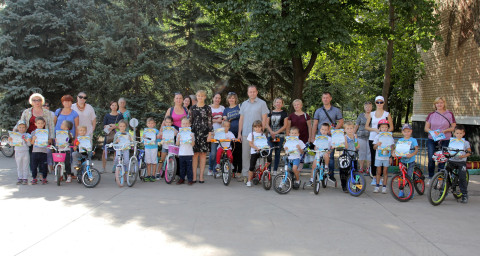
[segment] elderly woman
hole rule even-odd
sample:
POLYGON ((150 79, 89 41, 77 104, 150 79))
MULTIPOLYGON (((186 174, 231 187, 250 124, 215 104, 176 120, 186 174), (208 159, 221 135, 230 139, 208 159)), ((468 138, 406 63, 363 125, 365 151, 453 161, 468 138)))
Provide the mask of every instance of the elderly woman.
MULTIPOLYGON (((456 121, 453 113, 446 109, 446 100, 442 97, 438 97, 434 100, 433 105, 434 111, 429 114, 426 119, 424 130, 428 133, 427 147, 428 151, 428 165, 429 179, 426 184, 429 185, 430 181, 434 174, 435 162, 432 158, 434 153, 436 144, 438 144, 443 147, 447 147, 450 139, 454 130, 456 125, 456 121), (445 139, 440 140, 436 142, 433 139, 429 131, 439 131, 445 135, 445 139)), ((444 164, 439 164, 439 168, 444 168, 444 164)))
POLYGON ((73 101, 73 97, 69 95, 64 95, 61 99, 61 100, 63 107, 56 110, 54 114, 55 131, 60 130, 61 125, 63 121, 70 121, 73 125, 71 130, 70 131, 75 138, 76 136, 76 128, 78 127, 79 123, 79 117, 78 113, 74 110, 72 109, 73 101))
MULTIPOLYGON (((21 116, 20 120, 25 122, 27 127, 27 133, 31 133, 37 128, 35 124, 35 117, 42 117, 45 119, 46 123, 45 129, 49 129, 49 138, 51 138, 55 138, 53 116, 49 110, 43 108, 45 101, 44 97, 40 93, 35 93, 30 96, 29 102, 33 107, 24 110, 21 116)), ((51 143, 51 139, 48 142, 51 143)))
MULTIPOLYGON (((122 97, 123 98, 119 98, 118 102, 118 106, 119 106, 118 112, 123 115, 123 119, 129 124, 129 122, 131 118, 131 114, 129 110, 127 110, 126 105, 126 100, 122 97)), ((127 125, 127 130, 129 129, 129 125, 127 125)))
POLYGON ((366 123, 367 125, 367 120, 370 116, 372 109, 372 102, 365 102, 364 107, 365 112, 358 115, 355 126, 355 133, 357 134, 359 147, 358 151, 359 153, 359 168, 361 171, 368 170, 370 163, 371 157, 370 153, 369 140, 369 136, 370 132, 365 129, 366 123))
POLYGON ((83 126, 87 127, 87 135, 90 136, 92 135, 95 129, 96 125, 96 116, 95 111, 91 105, 86 103, 87 99, 87 96, 85 92, 80 92, 77 96, 77 103, 76 103, 72 105, 72 109, 76 111, 78 113, 79 117, 79 126, 83 126))

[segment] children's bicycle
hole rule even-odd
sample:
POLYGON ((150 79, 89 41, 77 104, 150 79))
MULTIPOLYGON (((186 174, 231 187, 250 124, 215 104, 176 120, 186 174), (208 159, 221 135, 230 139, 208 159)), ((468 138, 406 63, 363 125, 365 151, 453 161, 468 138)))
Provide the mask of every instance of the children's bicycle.
POLYGON ((280 194, 286 194, 291 191, 296 180, 295 174, 294 174, 292 169, 291 162, 288 158, 288 152, 284 157, 284 170, 283 174, 280 174, 276 175, 273 181, 273 187, 276 192, 280 194))
MULTIPOLYGON (((307 149, 307 150, 315 152, 316 166, 313 173, 313 182, 312 184, 308 184, 304 183, 304 189, 309 186, 313 186, 314 190, 314 194, 318 194, 320 190, 320 185, 324 188, 328 187, 327 186, 328 180, 328 174, 325 170, 325 162, 322 154, 322 157, 320 157, 321 152, 322 153, 326 154, 324 153, 328 152, 328 149, 319 150, 315 150, 307 149)), ((337 184, 335 181, 335 186, 336 188, 337 184)))
POLYGON ((173 145, 169 145, 168 148, 168 154, 163 163, 162 169, 160 173, 160 178, 162 174, 163 176, 164 174, 165 183, 170 184, 174 181, 176 174, 176 158, 178 155, 179 151, 179 147, 173 145))
POLYGON ((126 178, 127 186, 132 187, 135 183, 137 179, 137 178, 140 174, 140 178, 142 181, 144 176, 141 175, 145 173, 142 173, 142 166, 145 171, 146 171, 144 160, 144 154, 145 154, 144 150, 138 149, 138 144, 142 144, 140 143, 142 142, 134 141, 132 143, 134 147, 133 155, 130 157, 128 171, 127 169, 127 174, 126 178))
POLYGON ((254 185, 258 185, 261 180, 262 182, 263 188, 266 190, 270 190, 270 189, 272 185, 272 177, 268 167, 269 167, 270 163, 268 163, 266 159, 270 154, 272 150, 277 147, 271 147, 269 148, 263 148, 259 151, 260 157, 260 163, 256 168, 253 173, 253 176, 252 181, 254 185))
POLYGON ((115 167, 115 180, 117 184, 119 187, 123 187, 126 179, 126 172, 124 164, 123 165, 124 160, 123 155, 121 151, 125 150, 125 149, 129 144, 130 143, 120 144, 115 144, 111 143, 106 145, 108 147, 113 148, 117 152, 116 153, 120 152, 117 157, 116 155, 117 160, 117 164, 115 167))
MULTIPOLYGON (((52 150, 57 151, 52 153, 52 157, 54 162, 55 162, 54 171, 57 186, 60 186, 61 181, 67 179, 66 175, 65 164, 66 155, 65 151, 59 151, 55 146, 51 145, 48 148, 52 150)), ((69 148, 65 150, 70 150, 69 148)))
POLYGON ((350 150, 343 147, 343 153, 339 157, 339 162, 340 168, 344 169, 349 168, 348 172, 345 174, 348 178, 347 179, 347 184, 348 192, 353 196, 357 197, 361 195, 366 189, 364 175, 355 169, 354 161, 358 158, 358 152, 355 150, 350 150), (349 152, 354 153, 352 155, 347 152, 349 152))
POLYGON ((390 182, 390 188, 392 196, 397 200, 401 202, 406 202, 410 200, 413 196, 415 191, 412 179, 407 174, 408 163, 407 166, 400 161, 401 157, 395 157, 399 162, 399 166, 400 172, 393 176, 390 182))
POLYGON ((3 155, 7 157, 11 157, 14 155, 15 151, 14 152, 14 147, 11 146, 8 140, 9 136, 5 134, 1 136, 0 149, 3 155))
MULTIPOLYGON (((445 163, 445 169, 439 170, 439 172, 434 175, 430 184, 428 194, 428 198, 430 203, 435 206, 440 205, 444 200, 448 194, 449 188, 452 193, 454 198, 458 200, 462 197, 462 193, 456 189, 459 187, 459 167, 453 162, 449 159, 454 157, 461 152, 468 153, 471 153, 467 151, 445 147, 440 151, 435 153, 433 157, 435 161, 441 163, 445 163), (453 152, 454 154, 450 153, 453 152)), ((468 185, 469 179, 469 174, 466 170, 466 181, 468 185)))
POLYGON ((85 151, 85 153, 81 153, 81 166, 74 167, 77 171, 77 180, 79 183, 83 183, 85 187, 89 188, 93 188, 98 185, 101 179, 101 175, 99 171, 97 169, 93 168, 92 158, 93 154, 93 151, 88 151, 84 148, 80 149, 85 151))
MULTIPOLYGON (((233 150, 231 147, 232 143, 230 142, 234 142, 238 140, 222 139, 218 140, 216 139, 212 139, 211 142, 214 143, 219 143, 219 145, 222 145, 222 142, 229 142, 230 145, 228 147, 224 147, 222 146, 223 151, 220 160, 220 164, 221 174, 222 180, 225 186, 228 186, 232 178, 232 166, 228 157, 227 152, 229 150, 233 150)), ((216 175, 214 175, 215 180, 216 179, 216 175)))

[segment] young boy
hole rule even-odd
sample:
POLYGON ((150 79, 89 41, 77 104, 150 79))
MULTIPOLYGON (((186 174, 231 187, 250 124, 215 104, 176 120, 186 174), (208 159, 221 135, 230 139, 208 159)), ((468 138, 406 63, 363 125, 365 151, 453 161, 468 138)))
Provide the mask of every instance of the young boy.
MULTIPOLYGON (((231 149, 229 148, 230 146, 231 142, 221 142, 217 148, 216 161, 216 167, 215 167, 217 174, 218 177, 221 171, 220 161, 224 150, 223 149, 224 147, 229 149, 227 151, 227 155, 229 159, 230 163, 233 163, 233 157, 231 149)), ((235 140, 235 136, 230 130, 230 122, 226 120, 225 119, 222 123, 222 127, 225 131, 225 139, 231 140, 235 140)), ((214 133, 209 133, 209 135, 207 139, 207 141, 211 141, 214 137, 214 133)))
MULTIPOLYGON (((375 162, 375 166, 377 167, 376 178, 376 186, 373 192, 378 193, 380 189, 380 183, 379 185, 381 173, 383 169, 383 180, 382 193, 386 194, 387 190, 386 186, 388 177, 388 168, 391 163, 391 158, 388 156, 380 156, 381 150, 376 150, 383 144, 379 140, 381 134, 377 134, 373 141, 374 147, 376 151, 375 162)), ((387 120, 383 119, 378 122, 378 128, 380 132, 388 132, 389 124, 387 120)))
MULTIPOLYGON (((257 151, 261 150, 256 146, 255 145, 255 137, 263 135, 262 132, 262 123, 260 120, 256 120, 253 124, 253 128, 251 133, 247 136, 247 139, 251 148, 251 154, 249 170, 248 175, 248 180, 246 184, 247 187, 251 187, 251 181, 253 178, 253 176, 257 160, 260 156, 260 152, 257 151)), ((267 167, 271 164, 272 160, 272 157, 270 153, 267 157, 267 167)))
MULTIPOLYGON (((184 177, 187 176, 188 181, 188 185, 193 185, 193 172, 192 165, 194 152, 193 151, 193 147, 195 143, 195 138, 193 133, 191 133, 191 143, 186 143, 182 142, 181 134, 177 135, 176 145, 179 146, 179 156, 180 176, 180 180, 175 184, 179 185, 185 183, 184 177)), ((188 117, 183 117, 181 123, 181 127, 191 127, 190 121, 188 117)))
MULTIPOLYGON (((299 172, 298 167, 300 164, 301 155, 302 155, 304 151, 305 145, 302 140, 298 139, 298 140, 297 145, 293 148, 284 147, 285 151, 285 152, 289 153, 288 159, 296 178, 295 182, 292 186, 296 189, 298 189, 300 185, 300 170, 299 172)), ((290 136, 296 137, 298 138, 299 134, 299 129, 294 126, 290 128, 289 132, 290 136)))
MULTIPOLYGON (((471 154, 471 147, 469 142, 465 139, 463 150, 466 152, 460 152, 454 157, 449 159, 450 165, 447 166, 447 168, 455 168, 458 170, 459 178, 459 185, 462 196, 461 203, 468 203, 468 193, 467 189, 468 185, 466 178, 466 171, 467 173, 466 164, 467 159, 471 154)), ((462 139, 465 135, 465 128, 463 125, 457 124, 454 130, 454 135, 456 139, 462 139)))
MULTIPOLYGON (((418 144, 416 139, 411 137, 412 133, 412 129, 411 125, 406 123, 402 127, 402 133, 404 137, 399 139, 397 143, 398 144, 402 143, 406 143, 408 144, 410 149, 409 154, 405 155, 407 156, 402 157, 400 161, 407 166, 407 175, 410 177, 414 176, 413 175, 413 171, 414 169, 416 156, 418 152, 418 144)), ((403 198, 404 194, 403 190, 399 190, 399 196, 403 198)), ((392 157, 396 157, 395 149, 392 149, 392 157)))
MULTIPOLYGON (((21 120, 17 123, 17 127, 18 131, 22 136, 22 146, 15 146, 14 151, 15 149, 15 158, 17 166, 17 170, 18 178, 17 185, 21 184, 26 185, 28 184, 28 177, 30 161, 29 152, 29 148, 31 144, 30 141, 30 134, 26 133, 27 128, 25 122, 21 120)), ((9 140, 11 142, 14 140, 10 137, 9 140)))
MULTIPOLYGON (((320 130, 321 135, 323 136, 327 136, 328 138, 328 150, 332 149, 331 148, 331 137, 327 135, 330 133, 330 124, 326 123, 322 123, 320 130)), ((329 170, 328 163, 329 163, 330 155, 330 151, 328 151, 321 153, 317 153, 321 159, 323 157, 325 165, 324 166, 324 170, 325 174, 328 174, 329 170)), ((312 168, 311 175, 309 183, 310 187, 313 183, 313 177, 315 169, 317 164, 316 160, 316 158, 312 164, 312 168)), ((320 149, 315 146, 315 150, 323 150, 325 149, 320 149)))
MULTIPOLYGON (((360 145, 359 145, 357 136, 355 133, 355 126, 353 122, 348 121, 344 124, 345 132, 346 132, 345 137, 345 148, 349 150, 356 151, 359 149, 360 145)), ((348 163, 348 167, 346 168, 340 168, 340 174, 341 184, 343 192, 348 193, 347 184, 347 174, 351 167, 350 166, 351 163, 348 163)), ((358 164, 356 159, 353 161, 354 167, 357 171, 358 170, 357 168, 358 164)), ((347 153, 350 157, 354 157, 355 153, 353 152, 349 152, 347 153)))
POLYGON ((118 124, 118 129, 119 131, 115 134, 114 139, 114 143, 118 144, 120 143, 129 144, 124 147, 129 149, 117 150, 116 153, 116 157, 114 162, 114 166, 116 166, 119 159, 120 154, 124 155, 123 156, 123 164, 125 168, 126 172, 128 170, 129 156, 130 150, 130 145, 129 143, 133 141, 133 138, 127 130, 128 125, 126 121, 124 120, 120 120, 118 124), (126 135, 127 137, 127 141, 122 141, 121 137, 126 135))
POLYGON ((148 140, 145 135, 145 131, 143 138, 145 150, 145 161, 147 168, 147 177, 145 177, 145 181, 148 181, 153 182, 156 180, 154 174, 158 160, 157 153, 158 155, 158 147, 156 141, 156 139, 160 138, 160 134, 158 130, 158 129, 155 128, 156 124, 155 120, 151 117, 150 116, 147 120, 147 126, 148 128, 153 130, 155 134, 155 140, 153 141, 148 140))
MULTIPOLYGON (((42 183, 44 185, 48 183, 47 178, 48 173, 47 160, 47 146, 34 146, 32 151, 31 158, 32 181, 31 184, 33 185, 37 184, 37 168, 39 168, 43 176, 42 183)), ((44 117, 35 117, 35 124, 37 128, 32 134, 31 144, 35 145, 36 139, 37 141, 37 136, 36 136, 40 129, 44 129, 46 123, 44 117)), ((47 134, 48 137, 48 131, 47 134)))
MULTIPOLYGON (((174 145, 174 143, 172 142, 166 142, 163 137, 163 133, 165 129, 165 127, 173 127, 173 118, 170 116, 166 116, 164 120, 164 126, 160 132, 160 136, 162 139, 162 143, 161 141, 162 146, 161 155, 161 159, 159 162, 159 168, 162 168, 163 163, 168 153, 168 146, 170 145, 174 145)), ((178 132, 177 129, 174 128, 174 135, 176 136, 178 132)))
MULTIPOLYGON (((69 147, 71 143, 72 145, 73 139, 73 135, 69 132, 71 131, 73 127, 73 123, 67 120, 64 120, 61 124, 60 130, 67 131, 68 133, 68 140, 65 145, 61 148, 57 146, 57 150, 66 154, 65 161, 65 169, 67 176, 66 184, 67 183, 71 183, 72 177, 70 155, 70 149, 69 147)), ((58 141, 57 145, 59 145, 58 141)))

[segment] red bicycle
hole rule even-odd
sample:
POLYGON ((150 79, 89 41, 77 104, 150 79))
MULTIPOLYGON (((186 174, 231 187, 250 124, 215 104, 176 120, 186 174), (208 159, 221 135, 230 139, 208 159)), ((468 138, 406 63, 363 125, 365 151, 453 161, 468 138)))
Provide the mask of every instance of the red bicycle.
POLYGON ((407 171, 409 166, 408 162, 406 165, 400 161, 401 157, 396 157, 396 160, 398 160, 400 172, 392 177, 390 184, 391 193, 393 197, 397 200, 401 202, 406 202, 413 198, 414 193, 415 189, 419 195, 423 195, 425 190, 424 176, 421 170, 415 164, 413 172, 412 177, 408 177, 407 171))
POLYGON ((266 159, 271 152, 272 148, 273 149, 277 147, 272 147, 270 148, 265 148, 260 150, 260 164, 255 168, 252 181, 254 185, 256 185, 261 181, 262 181, 263 187, 265 190, 270 190, 270 189, 272 185, 272 177, 271 173, 268 168, 270 164, 266 160, 266 159))

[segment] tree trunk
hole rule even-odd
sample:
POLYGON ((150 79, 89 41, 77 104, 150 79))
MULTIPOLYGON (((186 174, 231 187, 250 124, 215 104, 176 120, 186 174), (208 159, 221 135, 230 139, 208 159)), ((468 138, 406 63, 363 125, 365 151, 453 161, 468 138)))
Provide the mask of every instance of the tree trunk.
POLYGON ((306 68, 303 67, 303 62, 301 57, 292 57, 293 72, 294 72, 293 82, 292 99, 302 99, 303 97, 303 90, 306 79, 314 65, 318 55, 317 53, 312 53, 312 54, 306 68))
POLYGON ((391 35, 393 35, 395 28, 394 18, 395 14, 393 3, 393 0, 389 0, 389 15, 390 35, 388 39, 386 59, 385 73, 384 78, 384 82, 382 91, 382 95, 385 99, 385 102, 384 109, 388 111, 388 98, 390 89, 391 81, 391 72, 393 60, 394 41, 390 38, 391 35))
POLYGON ((410 98, 409 100, 408 98, 407 105, 405 116, 404 123, 409 123, 409 115, 411 110, 411 106, 412 102, 410 98))

